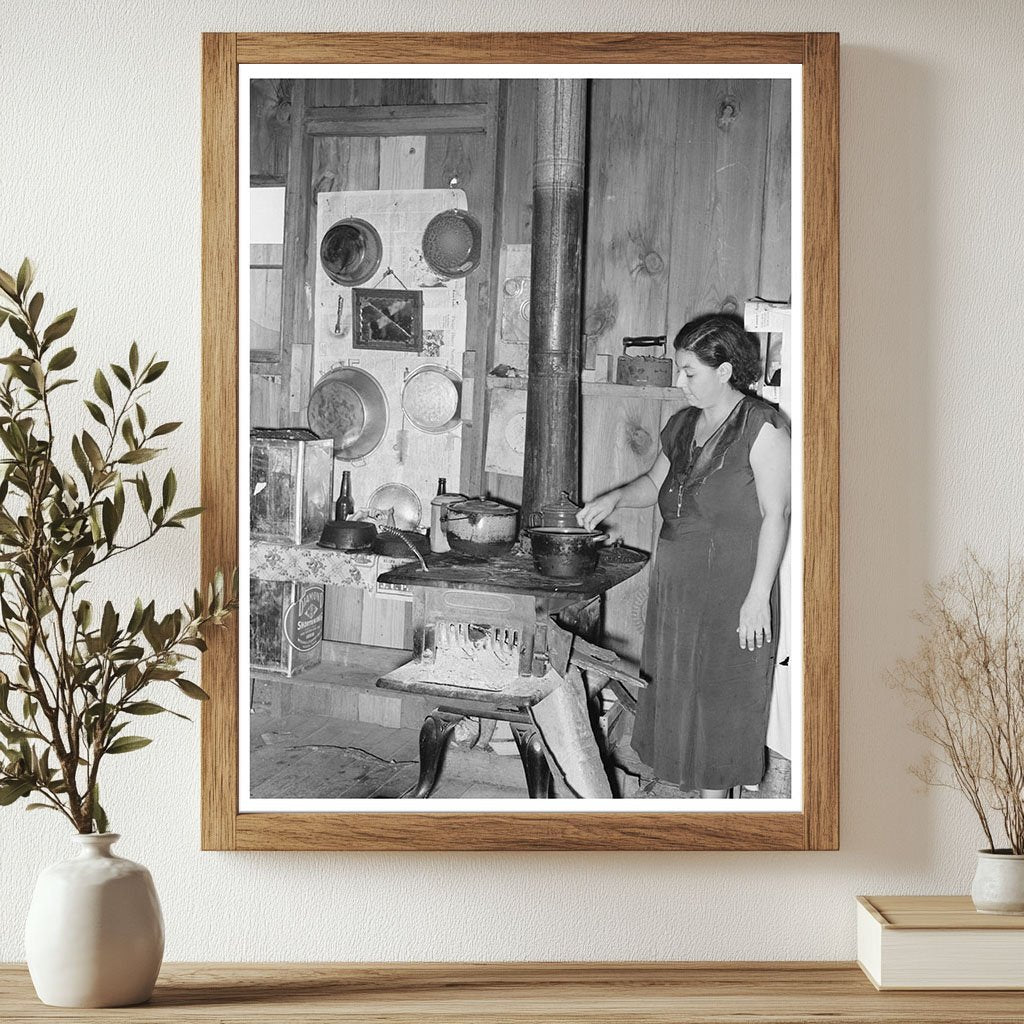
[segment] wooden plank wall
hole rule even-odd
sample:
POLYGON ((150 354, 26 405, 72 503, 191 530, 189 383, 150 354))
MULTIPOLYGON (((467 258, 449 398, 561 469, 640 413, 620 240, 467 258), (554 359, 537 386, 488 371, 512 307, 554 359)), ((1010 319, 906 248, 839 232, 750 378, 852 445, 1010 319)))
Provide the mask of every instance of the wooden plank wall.
POLYGON ((761 245, 770 87, 766 82, 753 80, 688 81, 681 97, 676 152, 669 300, 666 312, 668 331, 674 332, 691 317, 711 311, 742 312, 744 300, 757 294, 761 245))
MULTIPOLYGON (((253 180, 269 184, 284 184, 287 175, 290 133, 290 84, 278 80, 267 79, 252 82, 250 92, 251 129, 250 134, 250 173, 253 180)), ((281 426, 282 387, 286 385, 287 371, 282 381, 282 368, 280 364, 260 364, 251 368, 252 374, 250 380, 251 420, 254 425, 281 426)), ((254 302, 259 300, 254 290, 254 302)))
MULTIPOLYGON (((742 311, 742 303, 771 282, 771 298, 788 298, 789 266, 789 82, 760 80, 593 80, 590 98, 584 321, 588 353, 620 354, 623 335, 674 333, 692 316, 711 311, 742 311)), ((509 88, 500 242, 504 244, 529 243, 532 178, 534 81, 517 80, 509 88)))
POLYGON ((791 156, 789 143, 791 128, 791 84, 789 80, 774 80, 771 87, 764 197, 764 224, 761 241, 758 292, 761 297, 778 301, 786 301, 791 298, 792 286, 790 271, 791 235, 791 156))
POLYGON ((250 177, 269 182, 284 182, 288 166, 290 103, 290 87, 288 83, 275 79, 252 80, 250 87, 250 111, 251 119, 250 146, 250 177))
MULTIPOLYGON (((504 136, 501 145, 503 175, 499 190, 500 218, 496 244, 530 244, 532 233, 532 193, 537 85, 534 80, 516 79, 507 83, 504 124, 504 136)), ((487 494, 518 506, 522 499, 522 476, 490 473, 485 477, 487 494)), ((493 322, 488 326, 491 336, 495 334, 496 326, 493 322)), ((504 282, 496 281, 494 287, 499 290, 504 282)))
POLYGON ((677 83, 663 80, 615 80, 595 80, 591 87, 590 150, 585 288, 586 364, 592 366, 596 352, 621 354, 621 337, 664 334, 670 282, 669 261, 673 240, 673 190, 666 185, 672 182, 676 152, 675 129, 680 98, 677 83))
MULTIPOLYGON (((598 352, 618 357, 624 335, 674 335, 690 317, 710 311, 742 312, 743 301, 756 295, 785 300, 790 294, 790 250, 789 81, 713 80, 616 80, 593 80, 590 93, 588 184, 583 321, 585 362, 590 365, 598 352)), ((588 497, 635 477, 654 463, 661 426, 683 403, 649 402, 625 395, 591 395, 583 401, 583 496, 588 497)), ((522 80, 509 85, 501 243, 528 243, 533 158, 532 113, 536 83, 522 80)), ((605 612, 605 635, 627 658, 639 656, 646 605, 646 571, 610 595, 605 612)), ((661 524, 656 510, 620 510, 611 521, 630 544, 651 551, 661 524)), ((488 487, 491 494, 515 502, 521 494, 521 478, 488 474, 488 487)))

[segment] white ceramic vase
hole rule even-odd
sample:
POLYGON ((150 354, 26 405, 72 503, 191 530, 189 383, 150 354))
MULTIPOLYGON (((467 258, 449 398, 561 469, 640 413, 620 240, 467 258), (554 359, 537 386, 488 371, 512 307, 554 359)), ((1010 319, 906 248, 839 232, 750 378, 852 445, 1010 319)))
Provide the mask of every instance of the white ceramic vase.
POLYGON ((73 836, 81 848, 79 855, 44 869, 38 878, 26 924, 26 959, 39 1000, 48 1005, 70 1007, 112 1007, 134 1005, 145 1001, 152 993, 162 962, 164 939, 162 914, 150 873, 145 867, 114 855, 110 848, 121 837, 111 833, 73 836))
POLYGON ((977 868, 971 891, 971 895, 976 909, 982 913, 1024 915, 1024 855, 1019 855, 1006 851, 979 851, 977 868))

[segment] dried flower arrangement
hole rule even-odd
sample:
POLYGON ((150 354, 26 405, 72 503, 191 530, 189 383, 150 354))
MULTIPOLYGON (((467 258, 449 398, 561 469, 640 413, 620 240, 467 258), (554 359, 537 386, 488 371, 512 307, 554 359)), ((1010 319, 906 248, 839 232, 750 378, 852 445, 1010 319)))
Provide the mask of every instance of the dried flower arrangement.
POLYGON ((922 782, 961 790, 978 816, 991 853, 997 851, 996 841, 1004 835, 1011 854, 1024 854, 1024 561, 1008 558, 1005 571, 992 570, 969 553, 960 566, 934 586, 927 587, 924 609, 916 617, 924 628, 915 657, 899 662, 894 680, 919 711, 912 727, 939 747, 939 758, 931 754, 911 770, 922 782))

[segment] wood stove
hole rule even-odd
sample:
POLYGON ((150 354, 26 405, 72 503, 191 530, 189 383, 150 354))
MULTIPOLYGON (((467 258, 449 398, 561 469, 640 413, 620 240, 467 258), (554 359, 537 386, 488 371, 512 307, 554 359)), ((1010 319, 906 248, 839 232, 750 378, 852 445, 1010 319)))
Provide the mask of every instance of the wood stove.
POLYGON ((381 583, 409 588, 413 598, 413 654, 425 676, 436 682, 494 691, 515 688, 518 679, 543 676, 547 669, 547 624, 551 616, 576 633, 593 638, 599 628, 601 594, 640 571, 646 561, 645 555, 627 548, 613 547, 601 551, 596 572, 579 579, 552 579, 537 572, 529 555, 515 551, 483 561, 452 552, 427 557, 425 571, 417 562, 398 566, 379 577, 381 583))
POLYGON ((538 574, 529 555, 518 551, 483 561, 454 553, 428 556, 425 569, 416 563, 398 566, 379 577, 382 584, 410 589, 413 600, 413 660, 379 680, 381 688, 438 698, 437 706, 427 715, 420 733, 420 777, 409 797, 428 797, 436 784, 444 750, 455 726, 465 717, 509 721, 523 764, 530 798, 549 796, 550 774, 541 741, 529 710, 553 690, 549 644, 552 620, 579 636, 595 637, 600 629, 600 595, 642 569, 647 557, 628 548, 602 550, 596 571, 583 579, 557 580, 538 574))

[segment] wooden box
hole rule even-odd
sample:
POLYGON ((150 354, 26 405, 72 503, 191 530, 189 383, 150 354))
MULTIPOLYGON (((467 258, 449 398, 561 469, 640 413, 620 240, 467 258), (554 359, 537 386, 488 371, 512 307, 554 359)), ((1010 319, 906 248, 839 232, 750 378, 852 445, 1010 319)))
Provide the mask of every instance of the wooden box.
POLYGON ((1024 916, 978 914, 969 896, 859 896, 857 911, 858 963, 877 989, 1024 989, 1024 916))

